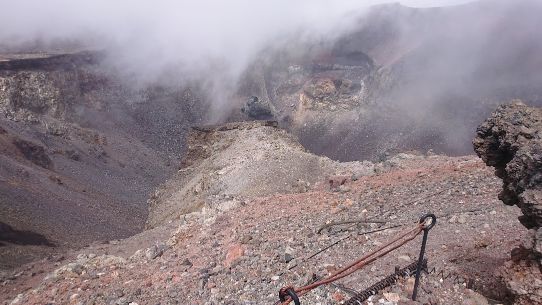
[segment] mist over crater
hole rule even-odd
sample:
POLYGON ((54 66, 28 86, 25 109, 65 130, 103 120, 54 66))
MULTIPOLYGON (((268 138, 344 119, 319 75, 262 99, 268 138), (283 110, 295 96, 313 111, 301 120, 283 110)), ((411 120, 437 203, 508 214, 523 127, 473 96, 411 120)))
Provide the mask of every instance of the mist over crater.
MULTIPOLYGON (((141 241, 155 258, 168 249, 151 244, 168 225, 181 227, 201 212, 229 229, 220 215, 247 203, 280 201, 284 195, 297 204, 296 194, 308 202, 316 191, 319 203, 340 202, 332 211, 347 210, 341 200, 347 197, 362 212, 365 208, 351 195, 351 186, 376 206, 370 213, 392 214, 382 202, 386 191, 397 199, 426 193, 404 186, 393 170, 407 168, 398 176, 416 180, 420 189, 447 188, 458 178, 466 189, 479 180, 487 182, 488 189, 473 188, 467 195, 485 201, 497 184, 493 175, 474 159, 471 141, 479 124, 499 105, 518 99, 531 106, 542 106, 542 39, 538 39, 542 25, 542 3, 534 0, 428 1, 275 1, 104 1, 18 1, 3 5, 0 14, 0 243, 1 268, 6 269, 87 246, 105 249, 120 243, 119 252, 137 250, 141 241), (398 183, 391 190, 362 189, 361 177, 370 182, 375 177, 375 184, 398 183), (444 180, 437 183, 416 174, 416 165, 430 178, 435 164, 444 180), (116 240, 132 237, 127 246, 116 240), (259 202, 255 197, 272 196, 259 202)), ((439 197, 444 203, 462 193, 454 191, 439 197)), ((324 209, 319 219, 333 215, 324 209)), ((431 208, 445 208, 433 201, 431 208)))

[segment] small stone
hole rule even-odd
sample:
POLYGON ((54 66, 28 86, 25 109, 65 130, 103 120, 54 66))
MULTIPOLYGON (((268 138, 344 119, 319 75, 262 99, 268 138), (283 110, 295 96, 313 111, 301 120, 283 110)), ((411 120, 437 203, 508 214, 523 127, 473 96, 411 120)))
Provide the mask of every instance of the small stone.
POLYGON ((232 244, 228 249, 224 263, 224 266, 229 267, 231 267, 233 263, 243 256, 245 252, 245 251, 244 247, 240 244, 232 244))
POLYGON ((351 188, 345 185, 340 185, 338 189, 340 193, 347 193, 351 191, 351 188))
POLYGON ((123 297, 116 299, 113 304, 118 305, 125 305, 129 303, 129 301, 126 297, 123 297))
POLYGON ((250 242, 252 240, 252 236, 248 235, 246 235, 242 237, 240 241, 242 244, 246 244, 250 242))
POLYGON ((81 275, 83 272, 85 268, 84 269, 83 265, 76 263, 71 263, 67 265, 66 268, 69 272, 79 275, 81 275))
POLYGON ((345 299, 344 295, 340 294, 342 293, 336 292, 332 295, 333 300, 334 300, 338 303, 339 303, 345 300, 345 299))
POLYGON ((399 256, 398 259, 401 260, 408 262, 410 262, 413 260, 407 255, 401 255, 403 256, 399 256))
POLYGON ((22 299, 23 301, 24 295, 22 294, 18 294, 17 297, 10 302, 10 305, 21 304, 22 299))
POLYGON ((72 294, 69 299, 70 300, 70 304, 77 305, 81 304, 82 303, 78 301, 79 297, 79 294, 72 294))
POLYGON ((157 246, 155 245, 152 246, 145 250, 145 257, 146 255, 147 259, 152 260, 160 256, 161 254, 157 246))
POLYGON ((273 281, 277 281, 281 278, 279 276, 275 275, 276 276, 272 276, 271 279, 273 281))
POLYGON ((291 247, 287 246, 284 253, 284 262, 287 263, 288 263, 294 259, 294 251, 291 247))
POLYGON ((221 273, 223 271, 223 267, 219 265, 215 266, 212 270, 211 268, 210 275, 215 275, 221 273))
POLYGON ((181 264, 181 265, 186 266, 192 267, 193 265, 191 261, 187 258, 185 259, 184 259, 182 263, 181 264))
POLYGON ((397 303, 401 299, 399 295, 396 293, 385 293, 383 294, 387 301, 393 302, 397 303))

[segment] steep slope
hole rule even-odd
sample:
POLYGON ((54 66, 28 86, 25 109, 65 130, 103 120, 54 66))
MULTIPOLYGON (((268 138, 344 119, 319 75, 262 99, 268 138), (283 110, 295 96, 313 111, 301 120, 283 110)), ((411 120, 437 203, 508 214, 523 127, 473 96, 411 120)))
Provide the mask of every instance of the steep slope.
POLYGON ((205 103, 200 103, 191 91, 184 88, 155 87, 137 88, 122 82, 101 64, 101 52, 80 52, 63 54, 3 54, 0 60, 0 138, 0 153, 0 222, 17 231, 34 233, 43 236, 48 246, 33 245, 12 236, 5 239, 1 236, 0 268, 5 268, 38 258, 55 251, 63 251, 65 247, 79 247, 98 240, 103 241, 130 236, 142 230, 147 216, 146 200, 153 189, 176 170, 172 164, 180 157, 184 135, 189 126, 201 119, 205 103))

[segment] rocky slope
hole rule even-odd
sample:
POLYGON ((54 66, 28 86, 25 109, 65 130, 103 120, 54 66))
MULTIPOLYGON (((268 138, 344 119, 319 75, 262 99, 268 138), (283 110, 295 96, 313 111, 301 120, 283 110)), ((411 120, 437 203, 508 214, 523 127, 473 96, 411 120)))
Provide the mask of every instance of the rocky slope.
POLYGON ((198 210, 205 206, 211 206, 225 198, 235 198, 242 201, 245 197, 263 196, 279 193, 307 191, 315 182, 324 180, 325 177, 335 175, 351 176, 354 170, 356 175, 366 175, 373 174, 374 165, 369 162, 357 162, 346 165, 308 153, 295 139, 284 130, 277 128, 277 121, 255 121, 251 122, 230 123, 225 125, 193 128, 188 138, 188 150, 179 172, 153 194, 149 202, 150 211, 147 223, 148 227, 154 227, 184 214, 198 210))
POLYGON ((141 231, 147 216, 146 200, 153 189, 175 170, 173 164, 182 152, 182 138, 188 127, 202 117, 199 107, 204 107, 190 91, 182 88, 137 88, 123 82, 100 64, 101 52, 79 52, 56 54, 4 54, 0 56, 0 181, 0 223, 12 229, 9 239, 0 233, 0 268, 6 268, 72 247, 79 247, 98 240, 104 241, 129 236, 141 231), (42 236, 37 242, 26 240, 24 231, 42 236))
MULTIPOLYGON (((179 194, 203 201, 201 210, 178 217, 153 218, 153 229, 109 245, 93 245, 57 261, 45 260, 4 274, 1 279, 0 294, 6 304, 263 304, 276 302, 278 289, 287 284, 298 286, 328 274, 356 258, 381 245, 416 223, 422 213, 435 212, 439 222, 430 232, 427 253, 430 267, 437 271, 423 277, 418 302, 407 301, 412 290, 412 279, 404 279, 363 304, 494 304, 511 301, 498 269, 509 259, 509 251, 526 241, 527 232, 516 219, 520 209, 500 204, 497 195, 501 183, 480 160, 471 156, 458 158, 402 154, 380 163, 339 163, 307 153, 284 131, 263 122, 198 129, 192 134, 189 153, 180 173, 162 187, 150 215, 184 208, 180 202, 167 201, 179 194), (186 180, 185 171, 191 172, 197 183, 199 171, 211 169, 212 173, 198 192, 186 180), (284 174, 281 167, 299 168, 300 175, 284 174), (228 196, 212 196, 215 188, 221 189, 228 196), (311 184, 295 185, 297 179, 307 179, 311 184), (323 171, 313 171, 313 164, 322 164, 323 171), (260 165, 256 169, 251 162, 241 162, 252 158, 260 165), (163 212, 159 204, 165 204, 163 212)), ((320 287, 302 298, 303 304, 341 304, 354 291, 360 291, 393 272, 394 266, 404 266, 415 260, 421 243, 419 238, 335 285, 320 287)))
POLYGON ((498 197, 507 205, 516 205, 521 208, 522 214, 519 219, 522 224, 530 230, 531 240, 515 251, 516 255, 515 265, 509 266, 515 271, 509 274, 509 284, 514 293, 518 295, 518 304, 537 304, 542 302, 542 246, 542 115, 542 109, 529 107, 519 101, 515 103, 501 107, 485 122, 478 129, 474 144, 475 152, 490 166, 495 167, 495 174, 503 180, 503 188, 498 197))

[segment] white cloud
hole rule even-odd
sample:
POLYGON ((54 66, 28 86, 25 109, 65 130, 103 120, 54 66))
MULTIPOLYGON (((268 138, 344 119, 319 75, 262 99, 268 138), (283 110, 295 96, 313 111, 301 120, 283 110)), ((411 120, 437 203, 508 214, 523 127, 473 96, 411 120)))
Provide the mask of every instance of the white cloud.
POLYGON ((455 5, 463 4, 471 2, 478 1, 479 0, 403 0, 399 2, 405 6, 414 7, 439 7, 455 5))

